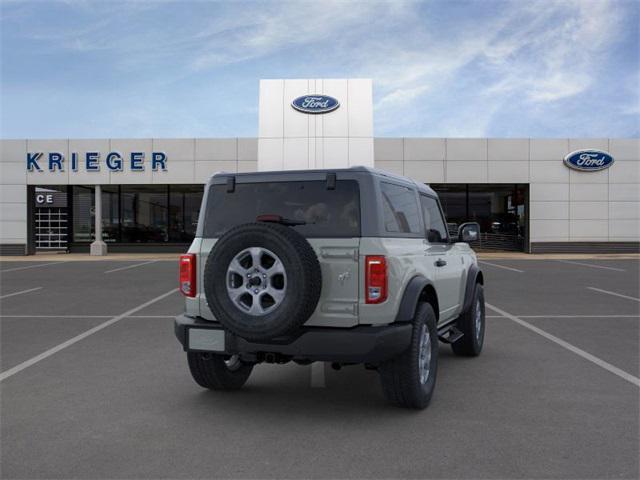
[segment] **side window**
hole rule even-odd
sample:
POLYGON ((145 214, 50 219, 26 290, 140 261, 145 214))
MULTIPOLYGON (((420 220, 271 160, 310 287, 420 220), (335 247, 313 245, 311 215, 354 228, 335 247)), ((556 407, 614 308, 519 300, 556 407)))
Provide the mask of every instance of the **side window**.
POLYGON ((412 233, 417 234, 421 233, 421 228, 420 215, 415 193, 411 188, 385 182, 381 182, 382 199, 385 230, 394 233, 412 233))
POLYGON ((420 199, 424 217, 427 236, 427 240, 432 243, 441 243, 449 241, 445 222, 440 209, 438 203, 434 198, 423 195, 420 195, 420 199))

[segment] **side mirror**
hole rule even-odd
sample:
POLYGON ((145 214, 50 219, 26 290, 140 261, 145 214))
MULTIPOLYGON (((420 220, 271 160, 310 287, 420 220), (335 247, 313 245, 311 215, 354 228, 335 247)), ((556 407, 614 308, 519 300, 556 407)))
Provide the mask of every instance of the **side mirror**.
POLYGON ((477 241, 480 239, 480 225, 475 222, 468 222, 460 225, 458 229, 458 241, 461 242, 469 243, 477 241))

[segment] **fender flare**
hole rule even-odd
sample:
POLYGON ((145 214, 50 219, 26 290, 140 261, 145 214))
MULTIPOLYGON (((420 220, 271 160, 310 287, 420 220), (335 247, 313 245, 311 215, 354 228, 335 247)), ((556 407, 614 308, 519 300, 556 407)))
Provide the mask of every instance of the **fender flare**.
POLYGON ((398 310, 395 321, 398 322, 409 322, 413 321, 416 309, 421 295, 424 288, 429 285, 434 285, 428 279, 419 275, 412 278, 407 285, 403 294, 398 310))
POLYGON ((472 264, 468 272, 466 281, 465 294, 463 306, 461 313, 462 315, 470 309, 473 298, 476 283, 480 283, 483 284, 483 275, 481 270, 476 264, 472 264))

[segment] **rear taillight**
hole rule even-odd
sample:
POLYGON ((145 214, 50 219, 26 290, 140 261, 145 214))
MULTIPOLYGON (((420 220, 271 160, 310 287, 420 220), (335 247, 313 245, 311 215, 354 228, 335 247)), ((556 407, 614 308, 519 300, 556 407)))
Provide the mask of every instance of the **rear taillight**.
POLYGON ((375 304, 384 302, 387 298, 387 266, 385 256, 365 256, 365 286, 366 304, 375 304))
POLYGON ((180 256, 179 269, 179 276, 180 290, 182 294, 188 297, 196 297, 196 254, 184 254, 180 256))

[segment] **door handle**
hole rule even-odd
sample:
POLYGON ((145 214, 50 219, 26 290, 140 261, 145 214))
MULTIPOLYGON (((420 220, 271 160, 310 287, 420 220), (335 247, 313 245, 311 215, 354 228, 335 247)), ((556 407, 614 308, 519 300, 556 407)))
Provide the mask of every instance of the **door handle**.
POLYGON ((443 266, 447 265, 447 263, 446 261, 442 259, 437 259, 435 263, 435 266, 439 267, 443 267, 443 266))

